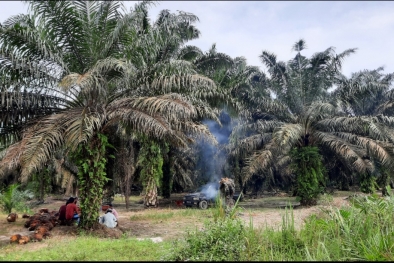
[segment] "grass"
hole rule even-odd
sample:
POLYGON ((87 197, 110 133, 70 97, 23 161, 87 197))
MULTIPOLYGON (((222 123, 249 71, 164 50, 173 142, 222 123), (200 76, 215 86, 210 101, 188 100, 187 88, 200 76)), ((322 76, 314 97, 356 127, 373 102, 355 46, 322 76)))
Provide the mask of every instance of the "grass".
MULTIPOLYGON (((154 243, 149 240, 143 241, 125 237, 115 240, 102 239, 83 235, 73 239, 65 238, 58 240, 46 240, 40 244, 28 244, 24 247, 18 246, 8 246, 2 249, 0 256, 0 261, 31 261, 35 260, 52 261, 62 260, 67 261, 103 260, 120 261, 194 260, 199 261, 233 260, 238 261, 327 261, 371 260, 394 261, 394 197, 383 198, 373 195, 368 197, 358 197, 354 199, 351 207, 336 208, 328 206, 322 209, 322 213, 308 217, 302 227, 296 229, 292 208, 285 209, 282 216, 282 223, 279 228, 269 227, 254 228, 252 216, 248 224, 239 219, 236 213, 225 213, 222 207, 218 206, 202 211, 198 209, 170 209, 146 210, 141 214, 132 215, 131 220, 177 222, 186 218, 204 222, 204 231, 196 228, 192 231, 187 231, 182 238, 175 241, 166 241, 159 243, 154 243), (36 252, 31 250, 38 245, 36 252)), ((326 195, 321 198, 321 203, 327 205, 332 201, 332 196, 326 195)), ((267 209, 242 209, 238 212, 261 212, 267 209)))
MULTIPOLYGON (((130 203, 134 203, 139 201, 143 198, 142 197, 137 195, 133 195, 129 197, 129 199, 130 203)), ((115 196, 114 199, 113 203, 119 203, 124 204, 125 202, 125 198, 120 196, 115 196)))
MULTIPOLYGON (((365 260, 394 261, 394 227, 392 223, 394 219, 394 197, 382 198, 373 195, 354 199, 352 207, 326 209, 322 216, 313 215, 309 217, 299 231, 295 229, 293 212, 291 208, 284 213, 281 227, 277 231, 271 227, 254 229, 251 218, 250 224, 246 225, 236 218, 222 217, 224 219, 204 223, 205 231, 188 232, 185 238, 174 243, 168 260, 215 260, 256 261, 334 261, 365 260)), ((323 201, 329 202, 330 197, 325 197, 323 201)), ((214 213, 219 214, 220 210, 214 213)))
POLYGON ((131 221, 143 221, 147 220, 158 221, 168 221, 170 220, 176 222, 178 218, 179 219, 186 218, 184 217, 191 218, 201 218, 206 217, 206 216, 211 213, 207 212, 211 209, 205 210, 207 211, 202 211, 198 209, 161 209, 159 210, 150 210, 146 211, 145 210, 143 214, 139 214, 133 215, 130 218, 131 221))
POLYGON ((9 245, 8 248, 2 248, 3 251, 0 255, 0 261, 86 261, 96 260, 99 261, 159 261, 169 251, 171 244, 168 242, 154 243, 150 240, 144 240, 140 241, 133 238, 123 238, 115 240, 102 239, 85 236, 87 237, 82 236, 75 239, 56 243, 51 243, 44 249, 33 251, 29 251, 25 250, 16 252, 12 249, 9 248, 13 245, 9 245))

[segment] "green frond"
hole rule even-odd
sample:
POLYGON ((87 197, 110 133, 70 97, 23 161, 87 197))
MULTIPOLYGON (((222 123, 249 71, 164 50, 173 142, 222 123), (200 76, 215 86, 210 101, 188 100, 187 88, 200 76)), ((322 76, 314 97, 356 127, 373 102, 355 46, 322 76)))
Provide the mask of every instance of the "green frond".
POLYGON ((387 167, 392 165, 394 160, 394 145, 391 143, 387 143, 369 138, 347 133, 341 133, 337 132, 332 134, 342 139, 347 142, 360 147, 360 148, 365 149, 366 153, 371 156, 375 158, 383 165, 387 167))
MULTIPOLYGON (((197 113, 195 109, 192 104, 179 94, 173 93, 155 97, 148 97, 126 98, 115 101, 109 105, 108 109, 110 114, 117 114, 122 111, 126 112, 129 110, 136 110, 143 111, 150 115, 159 114, 166 114, 166 118, 170 120, 173 119, 188 119, 196 117, 197 113)), ((109 116, 112 118, 112 115, 109 116)))
POLYGON ((187 91, 192 94, 198 98, 208 98, 214 95, 216 88, 215 83, 210 79, 206 77, 199 75, 195 74, 191 75, 190 74, 186 75, 179 75, 165 76, 159 77, 154 80, 151 85, 153 89, 157 90, 161 90, 165 93, 183 91, 181 90, 187 91))
POLYGON ((275 130, 276 129, 284 125, 285 125, 285 123, 280 121, 273 120, 267 121, 269 120, 258 120, 255 125, 255 130, 260 133, 270 132, 274 132, 275 130))

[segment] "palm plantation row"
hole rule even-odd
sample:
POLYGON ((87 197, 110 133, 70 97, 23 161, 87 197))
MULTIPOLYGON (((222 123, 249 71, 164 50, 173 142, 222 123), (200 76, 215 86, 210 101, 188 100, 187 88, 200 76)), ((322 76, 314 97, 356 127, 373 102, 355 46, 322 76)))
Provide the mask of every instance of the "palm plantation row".
POLYGON ((249 66, 243 57, 232 58, 217 51, 215 44, 206 52, 185 43, 199 37, 200 33, 195 24, 198 20, 195 15, 180 11, 175 14, 163 9, 155 21, 148 20, 148 12, 152 2, 140 2, 127 11, 119 1, 28 1, 30 13, 13 16, 0 25, 1 101, 2 110, 0 175, 5 183, 17 180, 25 183, 38 175, 48 176, 48 167, 54 167, 53 177, 61 175, 58 184, 76 181, 81 199, 82 227, 88 227, 95 223, 103 196, 103 187, 117 181, 125 194, 127 207, 131 184, 138 181, 144 186, 145 206, 157 206, 158 191, 167 198, 174 190, 188 190, 204 172, 196 168, 205 145, 216 145, 219 152, 227 154, 226 163, 217 173, 233 177, 243 190, 273 186, 294 191, 303 204, 314 204, 317 196, 328 184, 345 189, 356 179, 363 192, 373 192, 377 178, 384 189, 390 180, 389 172, 393 163, 394 147, 391 85, 393 74, 383 74, 383 69, 365 70, 354 74, 349 78, 341 74, 341 67, 346 57, 355 53, 356 49, 349 49, 337 54, 331 47, 308 58, 301 54, 307 45, 303 39, 293 45, 295 57, 287 62, 277 61, 276 55, 264 50, 259 57, 268 70, 266 74, 257 67, 249 66), (211 119, 231 132, 228 142, 218 141, 205 124, 211 119))

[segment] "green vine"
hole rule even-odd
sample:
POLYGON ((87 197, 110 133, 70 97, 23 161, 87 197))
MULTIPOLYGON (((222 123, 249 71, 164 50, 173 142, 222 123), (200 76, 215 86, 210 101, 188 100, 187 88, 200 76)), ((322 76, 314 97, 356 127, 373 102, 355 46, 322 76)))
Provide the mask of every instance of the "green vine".
MULTIPOLYGON (((102 134, 98 134, 86 145, 80 145, 74 155, 78 169, 78 178, 80 198, 80 205, 82 213, 80 225, 83 228, 91 228, 96 224, 99 216, 99 210, 103 197, 103 188, 105 184, 109 179, 107 178, 105 169, 107 164, 106 151, 107 147, 113 147, 108 141, 108 137, 102 134)), ((108 157, 114 158, 114 156, 112 155, 108 157)))
POLYGON ((138 158, 137 165, 141 168, 140 175, 140 179, 144 187, 145 191, 145 199, 144 203, 146 207, 153 206, 158 206, 157 199, 158 195, 157 190, 160 186, 163 178, 163 160, 162 149, 158 143, 150 139, 145 136, 141 135, 140 138, 141 147, 138 158))
POLYGON ((297 195, 300 199, 301 205, 315 205, 317 202, 317 198, 319 194, 323 191, 324 187, 324 176, 325 170, 321 160, 321 156, 318 151, 318 147, 305 146, 307 147, 296 148, 291 151, 292 162, 291 167, 296 176, 297 195))

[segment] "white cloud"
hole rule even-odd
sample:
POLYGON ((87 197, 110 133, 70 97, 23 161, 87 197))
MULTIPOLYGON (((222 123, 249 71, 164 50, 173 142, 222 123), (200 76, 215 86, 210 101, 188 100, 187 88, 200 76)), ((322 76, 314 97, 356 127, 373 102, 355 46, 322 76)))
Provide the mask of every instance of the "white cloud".
MULTIPOLYGON (((394 52, 392 52, 392 43, 394 43, 394 2, 376 1, 331 1, 316 1, 312 2, 302 1, 162 1, 150 9, 150 17, 155 21, 160 10, 168 9, 172 12, 179 10, 190 12, 198 16, 201 21, 195 25, 201 32, 200 39, 192 41, 188 44, 196 45, 206 52, 215 42, 219 52, 223 52, 233 57, 240 56, 245 56, 250 64, 264 68, 258 57, 264 49, 276 53, 279 60, 288 60, 295 54, 290 50, 293 43, 301 38, 306 40, 308 47, 303 53, 308 56, 332 46, 336 47, 337 53, 349 48, 359 48, 357 53, 348 57, 343 66, 343 72, 348 75, 353 72, 365 69, 373 69, 383 65, 387 66, 385 72, 394 72, 394 52)), ((0 1, 0 23, 12 15, 26 12, 27 6, 20 2, 0 1)), ((133 7, 136 1, 123 2, 127 8, 133 7)))
POLYGON ((18 1, 0 1, 0 23, 2 23, 7 19, 12 16, 15 15, 22 13, 26 13, 27 11, 27 5, 22 2, 18 1))

